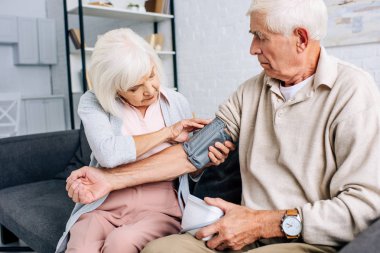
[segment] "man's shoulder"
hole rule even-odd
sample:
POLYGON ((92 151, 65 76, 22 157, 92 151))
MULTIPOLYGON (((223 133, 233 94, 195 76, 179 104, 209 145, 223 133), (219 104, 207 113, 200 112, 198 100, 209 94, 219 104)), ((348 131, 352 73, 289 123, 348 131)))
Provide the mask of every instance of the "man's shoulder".
POLYGON ((361 68, 345 61, 337 59, 337 63, 338 75, 336 81, 336 88, 339 88, 340 91, 346 93, 348 92, 353 94, 365 96, 369 98, 367 99, 374 98, 378 99, 380 95, 378 88, 372 76, 368 72, 361 68))
POLYGON ((366 80, 373 83, 373 79, 369 73, 363 69, 355 65, 337 58, 335 58, 337 63, 338 73, 339 77, 345 76, 349 78, 353 78, 355 80, 353 81, 360 80, 366 80))
POLYGON ((350 63, 341 60, 337 60, 337 77, 331 91, 331 95, 335 100, 333 104, 336 108, 336 112, 340 112, 336 119, 337 122, 352 117, 356 115, 360 115, 374 108, 380 108, 380 92, 374 80, 368 72, 350 63))

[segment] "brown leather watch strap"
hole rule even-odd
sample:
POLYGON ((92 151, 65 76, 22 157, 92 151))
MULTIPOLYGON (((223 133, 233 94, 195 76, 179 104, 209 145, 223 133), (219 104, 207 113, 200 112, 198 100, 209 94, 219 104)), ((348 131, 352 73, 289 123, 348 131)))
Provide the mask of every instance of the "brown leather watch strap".
POLYGON ((290 210, 286 210, 286 215, 291 216, 297 216, 299 213, 297 209, 288 209, 290 210))

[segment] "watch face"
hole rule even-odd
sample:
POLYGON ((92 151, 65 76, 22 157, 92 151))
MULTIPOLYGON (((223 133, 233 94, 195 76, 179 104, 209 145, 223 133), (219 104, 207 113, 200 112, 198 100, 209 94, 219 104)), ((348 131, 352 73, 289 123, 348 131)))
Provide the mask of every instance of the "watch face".
POLYGON ((292 216, 289 216, 285 218, 282 224, 282 228, 286 235, 287 234, 289 236, 296 236, 300 234, 302 229, 301 223, 296 217, 292 216))

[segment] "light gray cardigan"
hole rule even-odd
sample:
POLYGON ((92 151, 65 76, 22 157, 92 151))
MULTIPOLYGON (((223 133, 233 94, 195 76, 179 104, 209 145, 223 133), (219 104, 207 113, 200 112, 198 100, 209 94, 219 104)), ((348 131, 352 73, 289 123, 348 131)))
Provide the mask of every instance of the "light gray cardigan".
MULTIPOLYGON (((136 160, 136 155, 135 144, 132 136, 123 136, 121 133, 121 128, 124 122, 119 118, 105 112, 92 91, 87 91, 81 98, 79 103, 78 112, 83 124, 88 141, 92 151, 90 166, 95 167, 105 167, 109 168, 132 162, 136 160)), ((160 95, 160 104, 164 120, 166 127, 186 118, 192 118, 190 107, 186 99, 182 94, 166 88, 160 87, 165 90, 165 96, 160 95)), ((65 231, 57 244, 56 253, 64 252, 69 238, 68 235, 71 228, 81 215, 96 209, 104 202, 108 195, 90 204, 76 204, 66 225, 65 231)))

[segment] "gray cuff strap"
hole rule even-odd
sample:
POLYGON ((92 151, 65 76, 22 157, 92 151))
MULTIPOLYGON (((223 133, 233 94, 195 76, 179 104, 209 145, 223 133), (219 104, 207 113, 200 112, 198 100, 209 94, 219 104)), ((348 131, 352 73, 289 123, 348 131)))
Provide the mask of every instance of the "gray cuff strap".
POLYGON ((208 155, 209 149, 208 151, 209 146, 213 146, 217 142, 223 143, 228 140, 228 141, 232 141, 232 138, 228 135, 226 131, 225 132, 226 125, 221 119, 215 118, 212 122, 194 134, 191 139, 183 144, 184 150, 188 156, 188 158, 193 165, 198 169, 203 168, 206 164, 210 162, 208 155))

